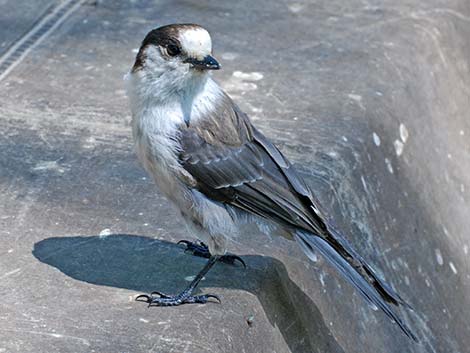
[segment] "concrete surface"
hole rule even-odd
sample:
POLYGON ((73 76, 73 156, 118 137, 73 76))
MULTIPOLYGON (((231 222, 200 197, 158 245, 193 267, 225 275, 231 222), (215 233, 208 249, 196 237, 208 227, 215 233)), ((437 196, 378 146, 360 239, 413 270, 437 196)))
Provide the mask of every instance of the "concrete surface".
MULTIPOLYGON (((45 39, 0 83, 0 352, 400 352, 469 352, 470 302, 469 262, 470 118, 470 4, 465 0, 273 1, 145 1, 87 1, 45 39), (160 196, 137 163, 130 136, 129 115, 122 80, 145 33, 153 27, 173 22, 199 22, 213 33, 215 54, 224 67, 215 76, 262 130, 274 140, 307 177, 326 210, 359 250, 414 307, 417 313, 402 313, 423 342, 416 346, 379 312, 375 312, 324 262, 309 263, 294 244, 275 238, 254 237, 248 232, 231 249, 244 257, 249 269, 219 264, 204 280, 199 291, 221 294, 222 304, 149 309, 143 304, 132 301, 135 295, 156 289, 172 293, 185 286, 187 277, 199 272, 204 260, 186 255, 173 242, 190 237, 165 199, 160 196)), ((40 18, 51 1, 36 2, 20 12, 18 2, 2 1, 0 28, 0 43, 12 43, 40 18)))

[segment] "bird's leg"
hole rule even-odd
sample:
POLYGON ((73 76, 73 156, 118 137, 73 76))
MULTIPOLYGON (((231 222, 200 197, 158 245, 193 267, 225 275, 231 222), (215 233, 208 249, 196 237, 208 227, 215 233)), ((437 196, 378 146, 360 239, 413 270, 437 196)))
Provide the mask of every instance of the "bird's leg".
POLYGON ((151 306, 175 306, 183 304, 195 303, 199 303, 203 304, 208 302, 209 298, 213 298, 220 302, 220 299, 217 295, 209 294, 193 296, 192 293, 202 279, 213 266, 219 260, 220 256, 210 256, 208 261, 202 270, 197 275, 189 285, 189 286, 180 293, 174 296, 170 296, 157 291, 152 292, 150 295, 143 294, 136 297, 136 301, 145 301, 151 306))
MULTIPOLYGON (((199 257, 209 258, 213 255, 211 255, 207 245, 202 242, 196 243, 185 240, 181 240, 176 244, 183 244, 187 247, 184 251, 192 254, 199 257)), ((233 265, 237 259, 246 269, 246 265, 242 258, 236 255, 232 254, 226 254, 219 257, 219 261, 222 262, 233 265)))

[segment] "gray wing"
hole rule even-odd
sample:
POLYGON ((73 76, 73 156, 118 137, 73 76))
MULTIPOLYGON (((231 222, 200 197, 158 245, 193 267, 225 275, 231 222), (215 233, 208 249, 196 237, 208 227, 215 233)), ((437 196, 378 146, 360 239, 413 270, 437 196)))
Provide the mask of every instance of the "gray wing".
POLYGON ((230 101, 217 114, 196 125, 182 128, 179 135, 181 150, 179 157, 181 165, 194 179, 196 188, 210 198, 284 225, 289 230, 309 257, 315 250, 320 252, 372 305, 381 308, 413 341, 418 339, 393 311, 389 308, 388 303, 409 307, 391 287, 380 279, 340 233, 333 228, 319 210, 319 206, 308 187, 289 162, 275 146, 251 124, 247 116, 230 101))
POLYGON ((238 134, 235 144, 228 144, 224 141, 214 139, 207 141, 206 136, 220 135, 211 129, 218 129, 218 126, 210 126, 206 124, 203 131, 198 127, 183 128, 180 133, 180 141, 182 148, 180 156, 180 161, 184 169, 194 177, 197 183, 197 189, 210 198, 228 204, 273 221, 291 227, 304 229, 321 235, 325 230, 325 223, 315 211, 310 191, 302 179, 298 177, 292 165, 270 141, 253 127, 246 116, 235 107, 235 113, 238 118, 229 120, 237 127, 231 130, 238 134))

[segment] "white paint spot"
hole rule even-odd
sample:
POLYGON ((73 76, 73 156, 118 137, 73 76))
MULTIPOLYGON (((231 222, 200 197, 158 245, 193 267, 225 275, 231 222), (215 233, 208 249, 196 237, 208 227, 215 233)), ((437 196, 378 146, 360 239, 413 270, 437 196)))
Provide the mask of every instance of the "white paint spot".
POLYGON ((452 159, 452 154, 448 153, 447 156, 448 159, 452 159))
POLYGON ((234 71, 232 75, 237 78, 247 81, 258 81, 262 79, 263 79, 264 75, 258 72, 245 73, 241 71, 234 71))
POLYGON ((469 249, 467 244, 466 243, 463 247, 464 254, 466 254, 467 256, 468 252, 469 249))
POLYGON ((139 48, 133 48, 132 51, 132 53, 137 54, 139 52, 139 48))
POLYGON ((139 321, 145 323, 149 323, 149 320, 143 318, 139 318, 139 321))
POLYGON ((397 155, 398 156, 399 156, 403 153, 404 145, 400 140, 395 140, 394 143, 395 151, 397 155))
POLYGON ((377 91, 374 93, 378 96, 382 97, 383 95, 383 93, 379 91, 377 91))
POLYGON ((406 127, 402 122, 399 127, 399 129, 400 137, 403 143, 406 143, 409 137, 409 133, 406 127))
POLYGON ((236 53, 231 52, 221 53, 221 58, 224 60, 231 61, 235 60, 239 55, 236 53))
POLYGON ((458 272, 455 266, 452 262, 449 262, 449 266, 454 274, 457 274, 458 272))
POLYGON ((431 283, 430 282, 426 277, 425 282, 426 286, 429 287, 431 286, 431 283))
POLYGON ((462 184, 461 183, 460 188, 461 193, 464 193, 465 191, 465 186, 466 185, 462 184))
POLYGON ((6 252, 11 253, 15 250, 11 249, 10 249, 6 252))
POLYGON ((459 132, 462 137, 465 133, 464 130, 460 130, 460 132, 459 132))
POLYGON ((392 174, 394 173, 393 167, 390 160, 387 158, 385 158, 385 163, 389 172, 392 174))
POLYGON ((348 142, 348 140, 346 136, 342 136, 342 138, 344 142, 348 142))
POLYGON ((101 238, 101 239, 106 237, 112 234, 110 229, 106 228, 107 229, 103 229, 99 234, 99 238, 101 238))
POLYGON ((376 146, 380 146, 381 142, 381 140, 377 133, 373 132, 373 140, 376 146))
POLYGON ((444 262, 443 259, 442 254, 440 250, 441 249, 435 249, 436 260, 439 265, 442 266, 444 262))
POLYGON ((409 286, 410 285, 410 281, 408 276, 405 276, 404 279, 406 285, 409 286))

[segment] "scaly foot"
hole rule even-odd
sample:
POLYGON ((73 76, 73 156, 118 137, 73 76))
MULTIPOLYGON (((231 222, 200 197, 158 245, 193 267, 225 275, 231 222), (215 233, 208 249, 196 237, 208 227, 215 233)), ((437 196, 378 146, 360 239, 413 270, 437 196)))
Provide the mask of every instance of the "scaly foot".
MULTIPOLYGON (((185 240, 181 240, 176 244, 185 244, 186 246, 185 252, 189 252, 194 255, 200 257, 206 258, 210 258, 211 256, 207 245, 202 242, 196 243, 185 240)), ((227 254, 220 257, 218 261, 233 265, 237 259, 246 269, 246 264, 239 256, 231 254, 227 254)))
POLYGON ((135 300, 138 301, 146 302, 151 306, 176 306, 184 304, 190 304, 197 303, 204 304, 208 302, 210 298, 215 298, 220 304, 221 302, 220 298, 217 295, 211 294, 200 295, 194 296, 189 293, 185 291, 179 294, 174 296, 170 296, 157 291, 153 291, 150 295, 144 294, 137 296, 135 300))

